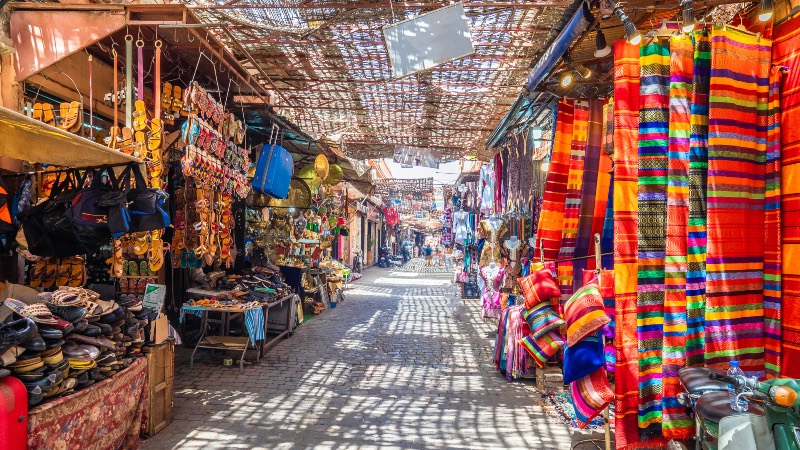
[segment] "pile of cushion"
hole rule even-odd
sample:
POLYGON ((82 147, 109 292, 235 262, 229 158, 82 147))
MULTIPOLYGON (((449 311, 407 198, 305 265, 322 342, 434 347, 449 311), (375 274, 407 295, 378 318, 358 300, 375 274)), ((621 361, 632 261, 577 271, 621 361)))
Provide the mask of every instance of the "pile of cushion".
POLYGON ((145 343, 145 330, 151 311, 143 308, 141 301, 133 300, 121 304, 112 300, 102 300, 99 294, 88 289, 72 287, 62 287, 54 292, 46 292, 39 295, 40 303, 28 305, 14 299, 6 299, 5 303, 14 313, 18 319, 0 327, 0 377, 9 375, 19 378, 25 385, 29 394, 29 404, 33 406, 47 399, 70 394, 107 378, 130 365, 135 357, 142 356, 142 347, 145 343))

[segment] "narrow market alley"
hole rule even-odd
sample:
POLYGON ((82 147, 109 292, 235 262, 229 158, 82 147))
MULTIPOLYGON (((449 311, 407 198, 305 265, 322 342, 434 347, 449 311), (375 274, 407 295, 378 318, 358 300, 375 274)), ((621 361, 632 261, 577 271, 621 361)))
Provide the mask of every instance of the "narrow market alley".
POLYGON ((189 370, 186 350, 177 351, 173 423, 145 443, 145 449, 267 448, 272 449, 331 448, 366 448, 487 449, 507 448, 570 449, 569 428, 546 416, 534 400, 538 395, 531 382, 509 382, 491 365, 495 325, 481 321, 478 300, 462 302, 452 282, 452 269, 424 266, 422 260, 413 260, 404 267, 393 271, 378 268, 366 269, 363 278, 350 286, 338 307, 301 325, 292 338, 279 343, 256 365, 240 373, 236 367, 222 371, 208 357, 189 370))

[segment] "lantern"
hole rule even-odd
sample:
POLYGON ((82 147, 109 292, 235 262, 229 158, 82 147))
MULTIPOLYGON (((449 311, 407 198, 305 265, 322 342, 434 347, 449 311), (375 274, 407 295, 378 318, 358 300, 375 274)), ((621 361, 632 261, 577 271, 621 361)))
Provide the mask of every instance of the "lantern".
POLYGON ((329 173, 329 164, 328 160, 326 156, 321 154, 315 158, 314 165, 314 170, 316 175, 320 180, 324 180, 328 177, 329 173))
POLYGON ((327 185, 335 185, 342 181, 343 177, 343 171, 341 167, 337 164, 330 164, 329 167, 329 172, 328 176, 324 179, 323 183, 327 185))

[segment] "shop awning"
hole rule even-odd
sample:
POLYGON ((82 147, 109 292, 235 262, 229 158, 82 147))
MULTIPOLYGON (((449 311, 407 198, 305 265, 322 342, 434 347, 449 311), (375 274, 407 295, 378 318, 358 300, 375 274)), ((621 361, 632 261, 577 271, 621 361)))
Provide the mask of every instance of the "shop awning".
POLYGON ((116 165, 131 162, 143 162, 137 158, 133 157, 73 134, 43 123, 6 108, 0 106, 0 155, 20 160, 48 164, 78 168, 105 165, 116 165))

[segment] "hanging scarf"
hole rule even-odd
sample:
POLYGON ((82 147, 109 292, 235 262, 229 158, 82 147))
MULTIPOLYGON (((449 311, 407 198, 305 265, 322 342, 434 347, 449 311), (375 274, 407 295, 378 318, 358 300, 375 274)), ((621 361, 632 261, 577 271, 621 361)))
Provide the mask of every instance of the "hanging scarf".
POLYGON ((694 435, 694 422, 686 413, 686 407, 677 402, 677 395, 684 391, 678 379, 678 370, 685 366, 687 329, 686 318, 687 309, 686 294, 688 229, 690 125, 694 51, 691 36, 681 34, 670 37, 669 143, 666 231, 664 307, 664 325, 662 379, 663 390, 662 405, 663 418, 662 429, 664 438, 684 440, 694 435))
MULTIPOLYGON (((800 378, 800 333, 800 127, 796 124, 800 123, 800 70, 791 70, 785 75, 780 96, 781 152, 781 182, 783 189, 781 193, 781 280, 782 286, 781 323, 781 376, 796 378, 800 378)), ((774 28, 773 64, 786 67, 798 67, 800 63, 800 15, 796 15, 774 28)))
POLYGON ((771 41, 733 28, 715 27, 712 33, 708 158, 708 204, 707 267, 705 329, 705 361, 707 366, 720 369, 727 368, 731 359, 738 359, 744 372, 749 375, 764 376, 764 300, 763 296, 765 163, 766 159, 766 116, 763 112, 768 104, 771 41))
MULTIPOLYGON (((606 101, 602 108, 601 140, 601 144, 598 150, 599 156, 599 163, 597 171, 597 178, 595 198, 595 205, 593 214, 592 235, 596 233, 602 234, 606 215, 606 208, 609 198, 609 190, 611 182, 611 178, 613 146, 613 99, 606 101)), ((610 247, 607 247, 606 251, 610 251, 610 247)))
POLYGON ((764 286, 765 370, 767 378, 777 378, 780 374, 781 326, 781 210, 781 160, 780 93, 783 67, 772 67, 770 72, 767 117, 767 146, 765 183, 765 224, 764 247, 764 286))
POLYGON ((616 332, 615 407, 615 440, 617 448, 625 448, 639 442, 637 421, 638 409, 638 349, 636 331, 637 256, 638 248, 637 222, 638 218, 638 138, 640 95, 640 46, 629 44, 622 40, 614 41, 614 189, 614 251, 616 332))
MULTIPOLYGON (((593 99, 589 104, 588 133, 587 131, 586 154, 583 170, 583 178, 580 201, 580 213, 574 256, 581 257, 593 254, 593 231, 595 207, 595 197, 597 193, 598 170, 601 157, 601 150, 604 136, 603 131, 603 109, 604 99, 593 99)), ((595 265, 594 258, 586 258, 573 261, 573 293, 582 287, 584 270, 594 271, 595 265)))
POLYGON ((561 244, 564 215, 564 206, 569 169, 569 162, 573 132, 574 114, 574 103, 570 100, 561 100, 558 105, 555 134, 552 153, 546 180, 537 232, 537 237, 541 243, 534 250, 535 258, 539 259, 540 245, 544 248, 544 260, 551 261, 557 259, 561 244))
POLYGON ((603 150, 606 155, 606 159, 601 159, 601 166, 599 170, 598 192, 600 192, 603 179, 603 173, 608 172, 608 186, 606 196, 606 202, 601 235, 601 249, 602 253, 610 253, 609 255, 603 256, 601 260, 603 268, 609 269, 613 268, 614 226, 614 179, 613 168, 614 146, 614 101, 612 97, 604 107, 605 121, 605 145, 603 150), (608 171, 604 170, 605 165, 608 166, 608 171), (609 161, 604 165, 604 160, 609 161))
POLYGON ((661 435, 662 401, 661 367, 664 330, 664 270, 667 200, 668 143, 669 127, 669 79, 670 69, 669 46, 655 41, 641 48, 640 56, 641 72, 641 98, 638 153, 638 174, 639 178, 638 201, 638 281, 637 304, 637 333, 639 349, 639 427, 642 440, 648 440, 661 435))
MULTIPOLYGON (((589 110, 589 104, 585 101, 579 101, 575 103, 573 131, 570 158, 570 164, 564 210, 564 219, 561 246, 558 257, 559 260, 574 258, 580 212, 582 187, 588 128, 589 110)), ((563 302, 570 298, 573 292, 573 280, 574 274, 572 260, 558 263, 558 280, 563 302)))
POLYGON ((710 77, 710 53, 711 45, 707 30, 698 30, 694 36, 696 41, 694 54, 692 98, 690 123, 689 202, 689 210, 687 260, 687 327, 686 366, 702 366, 704 362, 704 343, 706 263, 706 194, 708 157, 707 153, 708 135, 708 93, 710 77))

